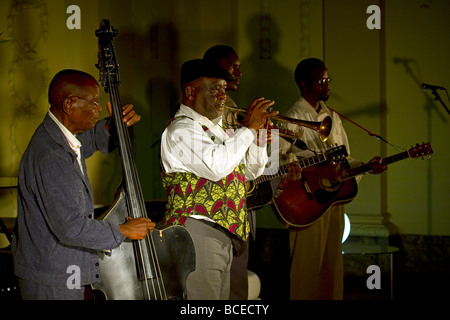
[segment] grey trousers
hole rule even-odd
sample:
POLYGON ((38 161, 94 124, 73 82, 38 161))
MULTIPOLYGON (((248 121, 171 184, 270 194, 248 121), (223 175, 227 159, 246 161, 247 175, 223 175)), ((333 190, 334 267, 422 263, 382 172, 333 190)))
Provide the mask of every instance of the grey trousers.
POLYGON ((232 244, 230 239, 222 232, 198 220, 191 218, 187 218, 185 225, 190 234, 194 244, 196 257, 196 269, 187 276, 186 284, 187 300, 228 300, 230 295, 230 271, 233 258, 232 244))

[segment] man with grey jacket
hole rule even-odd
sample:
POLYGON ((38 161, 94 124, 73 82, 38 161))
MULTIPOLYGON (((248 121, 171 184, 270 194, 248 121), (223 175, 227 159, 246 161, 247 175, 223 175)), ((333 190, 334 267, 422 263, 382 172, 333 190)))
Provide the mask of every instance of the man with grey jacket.
MULTIPOLYGON (((87 174, 85 159, 93 155, 95 151, 110 152, 112 145, 109 134, 109 124, 107 119, 99 120, 101 108, 99 103, 100 91, 97 81, 89 74, 75 70, 63 70, 55 75, 49 86, 49 102, 51 106, 41 125, 36 130, 21 160, 18 181, 18 213, 16 230, 12 245, 15 267, 23 299, 84 299, 84 287, 100 279, 97 251, 111 249, 119 246, 125 238, 136 239, 143 239, 149 230, 153 230, 155 224, 148 218, 131 219, 121 225, 94 220, 93 193, 87 174), (79 271, 80 287, 67 286, 68 279, 75 270, 79 271)), ((134 112, 132 105, 125 105, 123 109, 123 120, 129 126, 140 120, 140 116, 134 112)), ((111 106, 108 102, 108 110, 111 115, 111 106)))

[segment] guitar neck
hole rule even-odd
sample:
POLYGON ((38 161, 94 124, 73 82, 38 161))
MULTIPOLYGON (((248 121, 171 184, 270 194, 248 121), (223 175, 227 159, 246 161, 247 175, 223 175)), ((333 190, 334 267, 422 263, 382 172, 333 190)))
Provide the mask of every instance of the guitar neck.
MULTIPOLYGON (((324 162, 328 159, 327 158, 324 154, 320 154, 311 157, 298 159, 298 163, 301 168, 305 168, 320 163, 324 162)), ((288 168, 290 164, 286 164, 281 166, 280 167, 276 174, 270 175, 262 175, 257 178, 252 182, 256 184, 257 184, 274 179, 278 177, 286 175, 288 172, 288 168)))
MULTIPOLYGON (((372 166, 370 162, 346 170, 346 173, 342 179, 343 180, 351 179, 352 178, 358 175, 366 173, 372 170, 372 166)), ((387 157, 382 159, 382 163, 386 165, 388 165, 396 162, 410 157, 408 151, 406 151, 401 153, 387 157)))

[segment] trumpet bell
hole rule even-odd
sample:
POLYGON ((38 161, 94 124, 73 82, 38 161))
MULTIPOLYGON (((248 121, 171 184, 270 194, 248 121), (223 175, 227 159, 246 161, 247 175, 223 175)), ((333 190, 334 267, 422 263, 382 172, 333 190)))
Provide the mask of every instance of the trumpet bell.
POLYGON ((332 128, 332 120, 330 116, 328 116, 323 120, 320 122, 309 121, 296 119, 282 116, 276 116, 279 120, 283 120, 287 122, 295 124, 301 127, 305 127, 315 131, 319 133, 320 139, 324 142, 328 139, 332 128))
POLYGON ((332 121, 330 116, 327 116, 320 124, 319 130, 318 131, 321 139, 324 143, 328 139, 331 132, 332 126, 332 121))

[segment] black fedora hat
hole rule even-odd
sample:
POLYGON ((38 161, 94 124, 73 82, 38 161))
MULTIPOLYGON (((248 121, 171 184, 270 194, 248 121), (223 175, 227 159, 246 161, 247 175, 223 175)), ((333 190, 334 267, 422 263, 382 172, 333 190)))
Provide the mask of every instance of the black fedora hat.
POLYGON ((222 79, 228 82, 233 80, 233 76, 228 72, 220 67, 216 64, 203 59, 196 59, 187 61, 182 65, 181 70, 181 85, 186 84, 196 79, 201 77, 214 78, 222 79))

